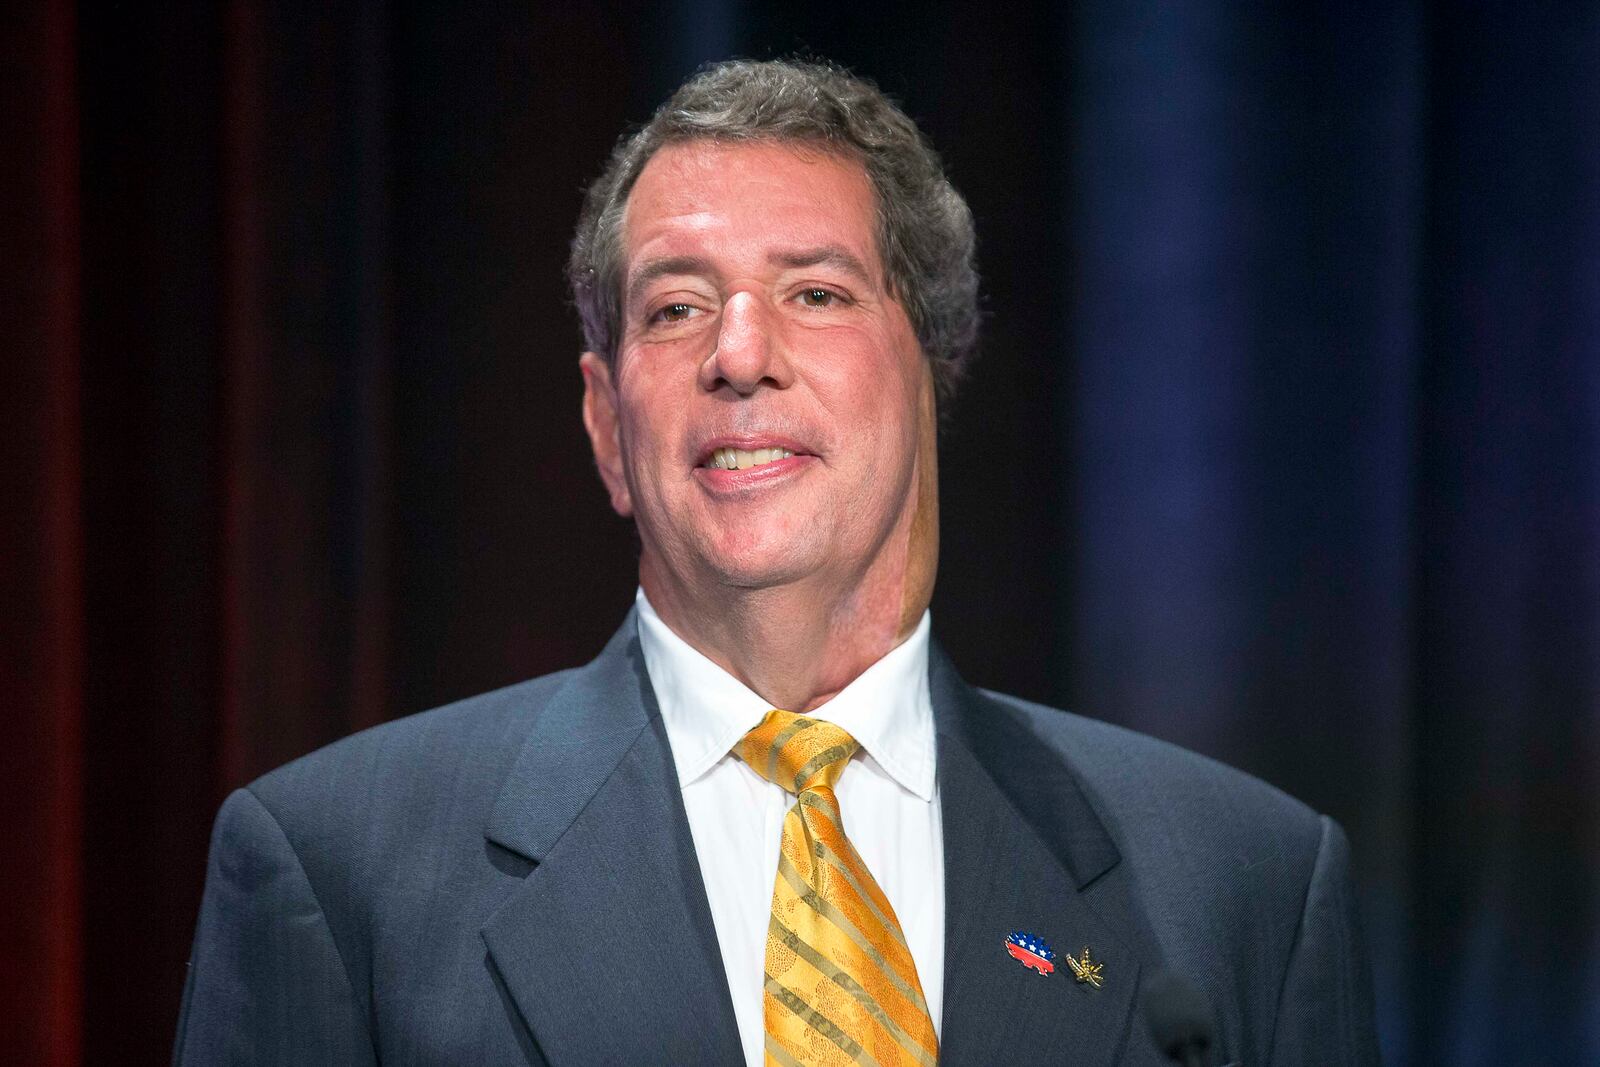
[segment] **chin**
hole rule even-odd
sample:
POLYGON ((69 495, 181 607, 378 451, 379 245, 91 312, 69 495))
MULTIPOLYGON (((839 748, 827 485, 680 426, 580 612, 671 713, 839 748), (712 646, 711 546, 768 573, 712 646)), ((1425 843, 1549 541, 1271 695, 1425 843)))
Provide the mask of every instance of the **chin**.
POLYGON ((780 526, 761 530, 750 527, 734 530, 725 529, 701 543, 699 552, 702 567, 713 575, 720 584, 740 588, 755 589, 787 584, 813 573, 824 563, 827 553, 825 545, 814 536, 780 526))
POLYGON ((708 557, 707 565, 721 584, 741 589, 761 589, 792 583, 815 571, 815 563, 801 554, 790 552, 757 552, 708 557))

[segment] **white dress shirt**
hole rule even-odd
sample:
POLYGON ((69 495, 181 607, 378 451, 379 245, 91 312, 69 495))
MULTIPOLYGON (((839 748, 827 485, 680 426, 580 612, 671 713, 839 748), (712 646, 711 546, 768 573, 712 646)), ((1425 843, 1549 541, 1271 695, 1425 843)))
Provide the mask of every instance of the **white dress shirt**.
MULTIPOLYGON (((763 975, 766 941, 784 817, 794 801, 781 787, 765 781, 732 753, 732 748, 773 706, 686 643, 659 618, 641 589, 637 596, 640 644, 669 740, 729 984, 734 1011, 748 1065, 758 1067, 764 1063, 763 975)), ((908 943, 936 1032, 940 1030, 944 957, 944 873, 941 819, 936 780, 935 735, 927 673, 930 618, 926 611, 914 633, 811 714, 843 728, 862 745, 834 787, 847 835, 892 905, 908 943)))

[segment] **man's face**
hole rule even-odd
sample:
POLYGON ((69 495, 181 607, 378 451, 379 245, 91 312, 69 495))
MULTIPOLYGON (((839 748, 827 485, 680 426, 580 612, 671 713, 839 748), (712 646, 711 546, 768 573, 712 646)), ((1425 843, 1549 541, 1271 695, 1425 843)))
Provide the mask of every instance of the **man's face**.
POLYGON ((586 423, 615 509, 637 520, 644 551, 643 565, 690 585, 707 579, 738 587, 764 587, 822 575, 857 582, 884 555, 917 553, 929 519, 916 520, 918 497, 931 506, 933 411, 931 378, 907 314, 889 292, 875 241, 875 193, 862 166, 808 145, 696 143, 667 146, 653 156, 630 193, 623 230, 625 256, 621 341, 614 369, 590 353, 584 357, 586 423))

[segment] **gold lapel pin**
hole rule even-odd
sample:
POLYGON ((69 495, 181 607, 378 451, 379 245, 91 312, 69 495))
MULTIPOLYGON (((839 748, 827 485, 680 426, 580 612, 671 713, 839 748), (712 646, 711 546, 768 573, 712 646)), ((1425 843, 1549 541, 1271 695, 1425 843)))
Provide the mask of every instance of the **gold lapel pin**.
POLYGON ((1066 957, 1066 961, 1070 967, 1079 983, 1086 983, 1097 989, 1101 987, 1103 983, 1102 973, 1104 964, 1091 961, 1089 946, 1084 946, 1081 958, 1074 958, 1070 953, 1066 957))

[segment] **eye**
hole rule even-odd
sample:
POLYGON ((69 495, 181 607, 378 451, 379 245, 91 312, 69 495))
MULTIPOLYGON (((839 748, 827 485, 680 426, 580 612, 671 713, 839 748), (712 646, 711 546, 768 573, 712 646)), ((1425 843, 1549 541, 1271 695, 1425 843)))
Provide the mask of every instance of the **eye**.
POLYGON ((822 308, 830 306, 839 299, 838 295, 829 290, 821 288, 808 288, 799 294, 802 303, 807 307, 822 308))
POLYGON ((657 310, 652 316, 653 321, 672 323, 685 321, 692 315, 695 309, 690 305, 683 303, 671 303, 657 310))

